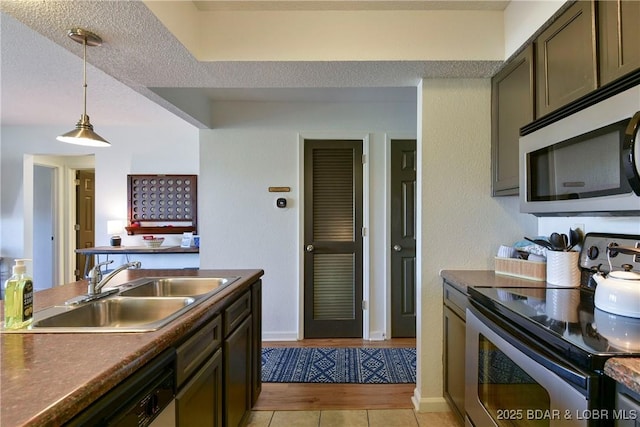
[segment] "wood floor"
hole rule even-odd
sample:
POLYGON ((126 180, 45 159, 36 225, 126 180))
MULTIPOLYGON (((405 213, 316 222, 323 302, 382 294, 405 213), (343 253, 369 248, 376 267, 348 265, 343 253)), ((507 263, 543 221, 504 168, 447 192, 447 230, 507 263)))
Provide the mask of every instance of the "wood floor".
MULTIPOLYGON (((257 411, 266 410, 272 411, 279 410, 312 410, 335 409, 392 409, 413 408, 411 398, 416 384, 318 384, 296 383, 263 383, 261 395, 253 409, 257 411)), ((263 342, 263 347, 373 347, 378 348, 401 347, 415 347, 415 338, 399 338, 382 341, 367 341, 359 339, 320 339, 279 342, 263 342)))

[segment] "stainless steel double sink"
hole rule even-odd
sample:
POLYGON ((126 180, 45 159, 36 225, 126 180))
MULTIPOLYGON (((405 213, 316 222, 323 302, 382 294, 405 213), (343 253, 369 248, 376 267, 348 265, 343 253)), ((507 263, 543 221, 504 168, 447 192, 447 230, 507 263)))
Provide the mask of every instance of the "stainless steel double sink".
POLYGON ((147 332, 159 329, 188 311, 234 282, 238 277, 153 277, 139 279, 121 285, 113 296, 74 305, 54 306, 35 313, 33 322, 28 329, 14 332, 66 333, 140 332, 147 332))

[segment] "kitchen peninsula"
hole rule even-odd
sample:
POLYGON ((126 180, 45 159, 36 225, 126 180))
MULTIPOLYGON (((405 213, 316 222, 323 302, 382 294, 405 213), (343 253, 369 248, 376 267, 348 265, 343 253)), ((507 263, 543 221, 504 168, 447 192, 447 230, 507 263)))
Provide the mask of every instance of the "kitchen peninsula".
MULTIPOLYGON (((144 277, 186 276, 193 277, 240 277, 235 281, 157 331, 142 333, 0 333, 2 363, 0 379, 2 383, 0 425, 8 427, 23 426, 60 426, 84 411, 94 402, 168 349, 177 347, 219 318, 226 331, 226 321, 232 308, 240 301, 249 302, 245 311, 243 325, 249 324, 246 335, 251 342, 246 375, 252 382, 246 386, 248 408, 260 392, 260 341, 261 335, 260 312, 261 296, 260 291, 262 270, 127 270, 117 275, 109 285, 114 286, 144 277)), ((86 293, 88 283, 84 280, 34 293, 34 309, 38 311, 50 306, 62 304, 70 298, 86 293)), ((215 335, 222 340, 222 367, 225 362, 226 342, 231 336, 225 332, 223 336, 215 335)), ((236 417, 236 413, 225 415, 236 417)))

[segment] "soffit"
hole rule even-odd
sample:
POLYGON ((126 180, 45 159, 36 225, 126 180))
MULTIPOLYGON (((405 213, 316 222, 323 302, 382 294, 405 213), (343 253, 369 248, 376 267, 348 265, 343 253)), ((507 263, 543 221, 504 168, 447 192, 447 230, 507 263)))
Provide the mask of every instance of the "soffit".
MULTIPOLYGON (((489 77, 502 63, 496 60, 461 61, 397 60, 359 61, 198 61, 142 1, 4 1, 0 2, 0 11, 22 24, 12 25, 10 30, 20 33, 7 37, 2 27, 2 88, 12 87, 15 94, 34 93, 39 86, 37 102, 41 111, 49 105, 52 118, 59 114, 60 99, 50 99, 46 92, 67 93, 66 98, 79 99, 80 74, 82 46, 70 40, 66 35, 67 28, 81 26, 97 33, 103 38, 103 46, 88 49, 88 63, 106 75, 89 75, 89 114, 99 114, 91 106, 93 96, 115 100, 122 100, 122 88, 115 88, 120 82, 195 126, 206 127, 205 123, 184 112, 184 108, 161 97, 154 88, 189 88, 212 100, 250 99, 247 89, 270 89, 255 92, 259 100, 268 94, 281 98, 318 96, 317 88, 351 88, 355 100, 368 89, 415 87, 422 78, 489 77), (278 96, 272 90, 277 88, 288 89, 278 96), (53 48, 54 43, 69 53, 65 54, 53 48), (293 89, 304 91, 295 95, 293 89)), ((14 117, 32 115, 34 98, 27 96, 11 96, 9 100, 3 93, 2 117, 4 125, 7 110, 14 112, 14 117)), ((119 102, 114 102, 113 111, 119 109, 119 102)))

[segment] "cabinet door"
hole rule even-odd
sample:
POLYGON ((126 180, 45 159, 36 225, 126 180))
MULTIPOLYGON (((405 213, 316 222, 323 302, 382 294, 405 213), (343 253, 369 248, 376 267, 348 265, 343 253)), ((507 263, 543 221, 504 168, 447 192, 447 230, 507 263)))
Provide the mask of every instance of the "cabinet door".
POLYGON ((252 361, 252 397, 251 402, 253 407, 256 402, 262 390, 261 384, 261 373, 262 369, 261 350, 262 329, 261 325, 262 315, 262 288, 261 281, 259 280, 252 285, 252 294, 251 298, 252 304, 252 329, 252 361))
POLYGON ((640 2, 636 0, 610 0, 598 2, 599 48, 599 60, 602 86, 640 67, 640 2))
POLYGON ((251 393, 252 389, 251 378, 252 366, 251 362, 252 358, 252 316, 248 316, 224 341, 224 409, 225 413, 224 422, 226 427, 235 427, 241 425, 249 414, 251 407, 251 393))
POLYGON ((573 101, 597 88, 597 75, 594 1, 579 0, 569 8, 536 39, 536 66, 537 100, 536 109, 538 118, 555 110, 573 101))
POLYGON ((498 73, 492 79, 492 184, 493 196, 518 195, 519 179, 519 129, 534 120, 533 46, 529 45, 526 49, 514 58, 498 73))
POLYGON ((465 322, 451 310, 445 306, 443 311, 444 315, 444 392, 445 396, 452 406, 453 411, 462 422, 464 420, 465 370, 465 322))
POLYGON ((218 350, 211 357, 179 392, 176 397, 176 415, 177 425, 181 427, 197 426, 210 427, 222 427, 222 351, 218 350))

